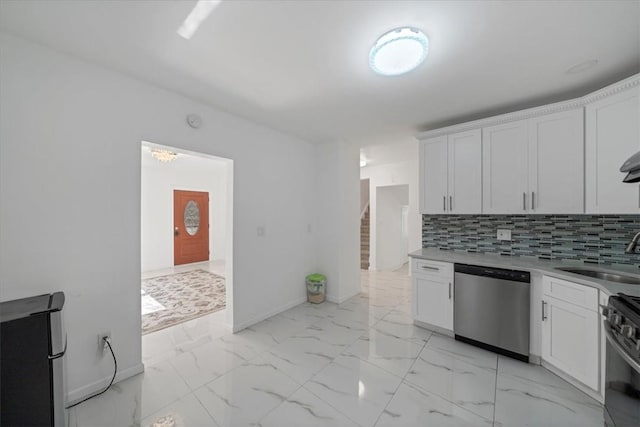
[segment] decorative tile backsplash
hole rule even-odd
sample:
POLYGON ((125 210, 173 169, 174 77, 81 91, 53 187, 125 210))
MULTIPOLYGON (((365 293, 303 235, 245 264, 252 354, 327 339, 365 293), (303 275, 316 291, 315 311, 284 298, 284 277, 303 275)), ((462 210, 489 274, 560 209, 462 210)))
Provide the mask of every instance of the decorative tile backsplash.
POLYGON ((424 248, 433 247, 444 249, 483 253, 497 253, 507 256, 529 256, 541 259, 578 260, 591 264, 622 264, 633 265, 640 268, 640 252, 636 254, 624 254, 625 247, 640 229, 640 215, 422 215, 422 244, 424 248), (495 236, 498 228, 510 229, 512 233, 512 241, 498 241, 495 236))

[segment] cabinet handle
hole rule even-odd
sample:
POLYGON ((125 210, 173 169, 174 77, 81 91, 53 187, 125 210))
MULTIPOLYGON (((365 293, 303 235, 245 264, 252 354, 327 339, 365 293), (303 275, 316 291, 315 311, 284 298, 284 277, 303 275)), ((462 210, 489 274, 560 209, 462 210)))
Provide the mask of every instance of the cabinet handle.
POLYGON ((428 266, 421 266, 421 269, 433 271, 439 271, 439 268, 428 266))
POLYGON ((453 298, 452 297, 452 284, 453 283, 449 282, 449 299, 453 298))
POLYGON ((446 211, 446 196, 443 196, 443 211, 447 212, 446 211))
POLYGON ((449 196, 449 211, 452 211, 452 196, 449 196))
POLYGON ((531 196, 531 210, 534 210, 535 208, 535 192, 532 191, 531 196))
POLYGON ((526 210, 526 192, 523 192, 523 210, 527 211, 526 210))
POLYGON ((542 303, 542 321, 545 321, 547 319, 545 307, 547 303, 543 300, 542 303))

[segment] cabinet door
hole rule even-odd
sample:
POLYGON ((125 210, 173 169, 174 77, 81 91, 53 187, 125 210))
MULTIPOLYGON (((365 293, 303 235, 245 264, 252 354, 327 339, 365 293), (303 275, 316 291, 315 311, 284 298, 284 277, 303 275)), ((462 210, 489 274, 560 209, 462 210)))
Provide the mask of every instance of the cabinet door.
POLYGON ((435 138, 421 142, 420 146, 421 150, 421 166, 420 164, 421 179, 422 213, 429 214, 445 213, 448 208, 447 199, 447 136, 435 138))
POLYGON ((482 210, 482 159, 481 129, 448 135, 448 183, 449 199, 447 200, 449 212, 459 214, 480 214, 482 210))
POLYGON ((599 387, 599 354, 600 342, 598 337, 599 329, 599 316, 597 312, 562 301, 551 298, 545 296, 543 309, 542 344, 542 359, 588 386, 597 391, 599 387))
POLYGON ((414 319, 435 326, 451 331, 453 330, 453 282, 445 280, 422 276, 415 274, 412 279, 413 289, 413 309, 414 319))
POLYGON ((613 214, 636 213, 640 212, 640 197, 638 184, 631 184, 623 183, 624 174, 619 171, 620 166, 632 155, 640 149, 640 89, 634 88, 590 104, 586 108, 586 213, 608 213, 613 214))
POLYGON ((552 114, 535 118, 529 120, 529 151, 528 155, 529 171, 529 204, 530 212, 544 214, 579 214, 584 213, 584 159, 583 108, 575 110, 552 114))
POLYGON ((519 214, 526 213, 528 209, 527 186, 528 175, 527 168, 527 151, 528 143, 527 120, 513 122, 484 128, 482 132, 483 174, 482 185, 483 213, 508 214, 519 214))

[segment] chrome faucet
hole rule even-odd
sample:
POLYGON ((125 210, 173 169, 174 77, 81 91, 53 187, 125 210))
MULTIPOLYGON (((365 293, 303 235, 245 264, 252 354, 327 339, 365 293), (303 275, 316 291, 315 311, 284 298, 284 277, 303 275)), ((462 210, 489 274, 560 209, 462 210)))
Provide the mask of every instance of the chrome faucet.
POLYGON ((640 238, 640 232, 638 232, 633 238, 632 240, 627 246, 625 250, 625 253, 635 253, 636 247, 640 238))

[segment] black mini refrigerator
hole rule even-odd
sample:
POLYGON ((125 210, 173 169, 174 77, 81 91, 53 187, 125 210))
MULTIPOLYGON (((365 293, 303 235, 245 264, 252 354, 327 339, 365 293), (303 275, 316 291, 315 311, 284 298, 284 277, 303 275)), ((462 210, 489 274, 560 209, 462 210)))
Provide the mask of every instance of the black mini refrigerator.
POLYGON ((66 392, 65 381, 64 355, 66 350, 66 335, 63 324, 62 313, 65 298, 62 292, 52 293, 0 303, 0 426, 66 426, 65 397, 66 392))

